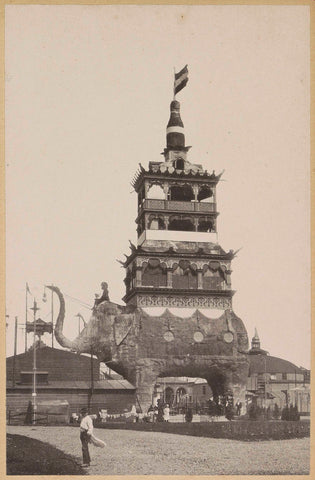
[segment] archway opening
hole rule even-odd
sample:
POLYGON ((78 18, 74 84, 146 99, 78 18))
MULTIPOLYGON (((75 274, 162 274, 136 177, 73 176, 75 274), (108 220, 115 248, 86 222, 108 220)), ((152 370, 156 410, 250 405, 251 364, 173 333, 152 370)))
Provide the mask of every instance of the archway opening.
POLYGON ((159 377, 156 382, 152 401, 152 406, 159 404, 168 405, 172 416, 185 414, 188 408, 190 408, 194 414, 208 414, 208 402, 213 396, 212 390, 205 378, 193 377, 175 377, 159 377))

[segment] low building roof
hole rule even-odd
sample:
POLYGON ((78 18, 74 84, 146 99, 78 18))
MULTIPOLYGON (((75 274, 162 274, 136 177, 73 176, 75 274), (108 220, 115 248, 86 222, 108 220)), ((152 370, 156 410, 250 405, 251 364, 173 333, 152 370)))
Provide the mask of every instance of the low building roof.
MULTIPOLYGON (((37 387, 39 389, 52 389, 50 390, 58 389, 62 389, 87 390, 91 388, 91 381, 73 381, 51 381, 46 384, 38 384, 37 387)), ((102 380, 98 380, 93 382, 93 390, 135 390, 135 387, 125 379, 117 380, 113 380, 106 379, 102 380)), ((15 388, 20 388, 27 389, 32 388, 32 384, 16 384, 15 388)), ((11 387, 12 382, 8 381, 7 384, 7 388, 11 387)))
POLYGON ((269 373, 273 374, 280 373, 304 373, 302 369, 290 362, 281 358, 263 354, 259 354, 255 355, 249 355, 248 358, 250 366, 249 369, 249 374, 251 375, 257 373, 269 373))

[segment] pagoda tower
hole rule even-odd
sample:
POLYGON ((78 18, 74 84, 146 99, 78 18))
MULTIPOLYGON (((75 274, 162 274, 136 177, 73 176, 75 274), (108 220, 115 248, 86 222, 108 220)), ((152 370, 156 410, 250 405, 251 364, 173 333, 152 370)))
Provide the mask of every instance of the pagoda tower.
POLYGON ((180 103, 174 99, 170 105, 170 116, 166 129, 166 147, 163 153, 164 161, 158 162, 151 161, 147 170, 141 166, 133 181, 133 186, 138 196, 138 214, 136 219, 138 239, 136 247, 131 245, 132 252, 125 263, 126 273, 126 294, 123 299, 126 303, 141 307, 161 307, 198 308, 232 310, 232 299, 234 292, 231 288, 231 261, 234 255, 233 251, 225 252, 218 242, 216 189, 221 175, 207 172, 200 164, 190 163, 187 158, 190 147, 185 145, 184 127, 180 114, 180 103))
POLYGON ((182 71, 175 75, 174 97, 170 105, 170 115, 166 130, 166 146, 162 154, 164 159, 160 161, 150 161, 147 170, 141 165, 132 182, 138 198, 137 225, 137 245, 130 244, 131 252, 124 261, 126 293, 123 299, 126 303, 128 312, 136 312, 139 318, 135 332, 134 351, 132 355, 126 346, 125 363, 129 367, 123 372, 137 388, 137 394, 143 405, 150 405, 155 382, 158 377, 185 376, 206 378, 215 396, 231 394, 245 404, 245 395, 248 370, 248 335, 242 320, 233 313, 232 303, 233 291, 231 285, 231 262, 235 254, 232 250, 226 252, 218 243, 216 189, 221 176, 203 169, 201 164, 191 163, 188 159, 189 146, 185 143, 184 127, 180 113, 180 105, 175 96, 188 81, 186 66, 182 71))

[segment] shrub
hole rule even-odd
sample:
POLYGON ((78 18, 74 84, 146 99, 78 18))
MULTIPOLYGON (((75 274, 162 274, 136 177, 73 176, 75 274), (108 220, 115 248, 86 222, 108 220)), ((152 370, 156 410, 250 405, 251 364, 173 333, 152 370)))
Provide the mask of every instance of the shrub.
POLYGON ((226 409, 226 413, 225 417, 229 420, 232 420, 234 416, 233 408, 231 406, 227 406, 226 409))
POLYGON ((283 408, 282 414, 281 416, 281 420, 292 421, 299 421, 300 419, 300 415, 298 411, 297 406, 293 406, 291 403, 290 407, 287 406, 283 408))
POLYGON ((289 410, 288 406, 285 406, 282 411, 281 416, 281 420, 283 420, 288 421, 289 419, 289 410))
POLYGON ((186 422, 192 422, 193 414, 192 409, 190 408, 188 408, 186 412, 185 417, 186 422))
POLYGON ((278 404, 277 406, 277 402, 274 406, 273 416, 276 420, 277 419, 280 417, 280 410, 278 404))
POLYGON ((258 405, 252 404, 251 405, 248 412, 249 414, 249 418, 252 420, 256 420, 258 418, 259 412, 259 410, 257 406, 258 405))
POLYGON ((294 407, 291 403, 289 411, 289 419, 293 421, 299 421, 300 419, 300 415, 299 413, 296 404, 294 407))

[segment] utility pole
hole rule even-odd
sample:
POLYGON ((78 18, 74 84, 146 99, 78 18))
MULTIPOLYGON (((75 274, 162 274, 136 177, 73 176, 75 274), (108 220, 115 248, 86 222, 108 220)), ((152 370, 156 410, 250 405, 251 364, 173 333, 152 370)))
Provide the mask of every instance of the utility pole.
POLYGON ((265 390, 264 394, 265 400, 265 408, 267 408, 267 373, 266 360, 266 356, 264 356, 264 361, 265 371, 264 375, 265 379, 265 387, 264 391, 265 390))
POLYGON ((27 333, 28 313, 28 294, 30 293, 30 289, 29 288, 28 283, 26 283, 25 290, 25 353, 27 350, 27 333))
POLYGON ((91 406, 91 402, 94 389, 94 381, 93 362, 93 348, 91 344, 91 348, 90 353, 91 351, 90 358, 90 392, 88 402, 88 408, 90 411, 91 406))
POLYGON ((18 322, 18 318, 16 315, 15 320, 15 324, 14 343, 14 349, 13 364, 12 371, 13 369, 12 376, 12 387, 15 387, 15 375, 16 367, 15 362, 16 364, 17 345, 17 334, 18 322))
POLYGON ((34 314, 34 334, 33 355, 33 391, 32 395, 33 399, 33 423, 35 426, 36 422, 36 412, 37 408, 36 397, 37 396, 36 389, 36 313, 39 309, 37 306, 36 300, 34 298, 34 304, 32 308, 31 309, 33 310, 34 314))
POLYGON ((52 330, 52 348, 54 348, 54 311, 53 294, 53 289, 51 292, 51 314, 52 330))

